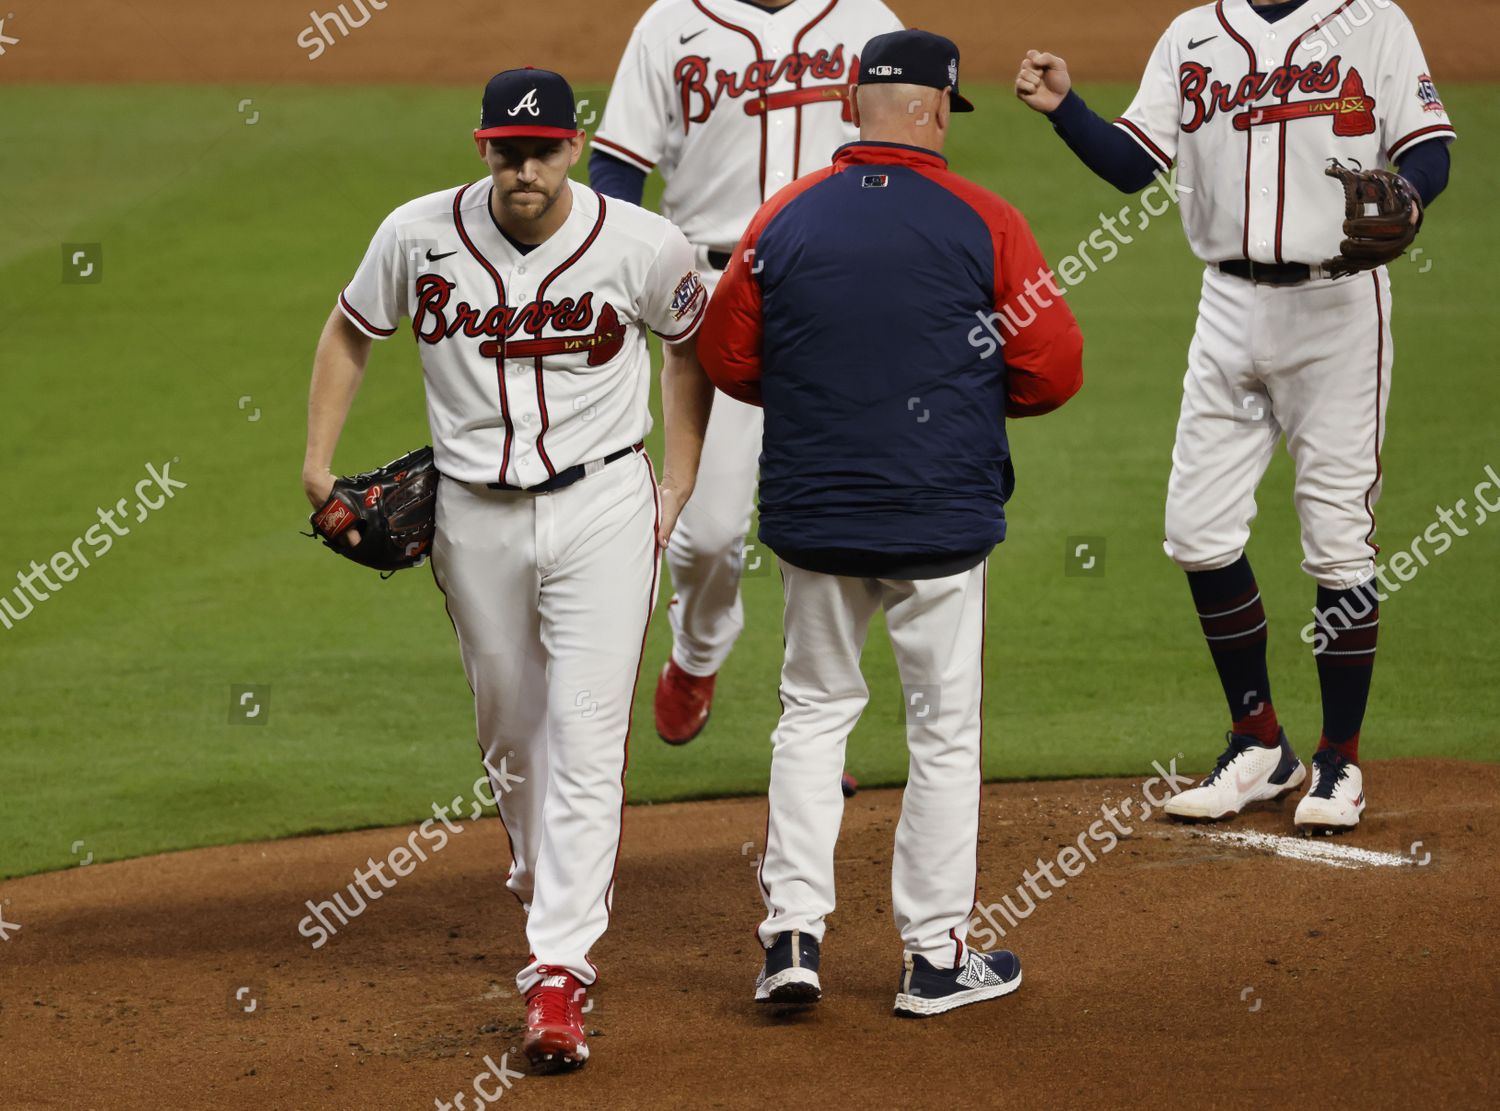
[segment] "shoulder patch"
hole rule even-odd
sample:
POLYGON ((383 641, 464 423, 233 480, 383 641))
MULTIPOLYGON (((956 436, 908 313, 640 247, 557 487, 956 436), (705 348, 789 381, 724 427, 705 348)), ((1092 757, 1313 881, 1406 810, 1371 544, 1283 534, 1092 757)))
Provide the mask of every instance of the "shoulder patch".
POLYGON ((698 301, 704 295, 705 291, 700 275, 694 270, 687 273, 679 283, 673 295, 671 306, 671 311, 675 320, 680 321, 695 307, 698 301))
POLYGON ((1422 102, 1424 111, 1433 112, 1441 112, 1445 110, 1434 82, 1428 73, 1419 76, 1417 93, 1418 99, 1422 102))

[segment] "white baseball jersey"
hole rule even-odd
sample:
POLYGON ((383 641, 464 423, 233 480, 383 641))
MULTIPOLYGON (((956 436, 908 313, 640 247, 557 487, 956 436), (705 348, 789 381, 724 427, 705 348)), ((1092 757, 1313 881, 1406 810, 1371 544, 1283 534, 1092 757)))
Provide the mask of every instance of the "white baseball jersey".
POLYGON ((1218 0, 1179 15, 1156 46, 1135 101, 1117 122, 1165 169, 1177 162, 1183 221, 1194 254, 1208 263, 1248 257, 1256 262, 1318 264, 1338 254, 1344 208, 1343 186, 1324 174, 1332 158, 1370 168, 1385 165, 1422 141, 1456 138, 1409 18, 1390 0, 1331 0, 1308 3, 1273 24, 1260 17, 1248 0, 1218 0))
POLYGON ((741 0, 657 0, 639 21, 622 58, 595 142, 603 150, 647 171, 659 166, 666 183, 661 209, 695 244, 730 250, 765 199, 801 175, 828 166, 837 147, 858 137, 847 106, 847 87, 858 75, 858 57, 868 39, 903 27, 882 0, 797 0, 773 12, 741 0))
POLYGON ((338 300, 343 313, 363 333, 378 340, 393 335, 403 317, 410 319, 424 370, 429 420, 439 472, 461 481, 533 487, 566 468, 600 458, 640 441, 649 430, 650 359, 646 327, 668 341, 683 341, 697 331, 708 297, 693 262, 694 251, 680 231, 663 217, 570 181, 574 207, 564 225, 548 240, 523 255, 502 233, 490 209, 491 181, 487 179, 413 200, 397 209, 380 225, 358 270, 338 300))

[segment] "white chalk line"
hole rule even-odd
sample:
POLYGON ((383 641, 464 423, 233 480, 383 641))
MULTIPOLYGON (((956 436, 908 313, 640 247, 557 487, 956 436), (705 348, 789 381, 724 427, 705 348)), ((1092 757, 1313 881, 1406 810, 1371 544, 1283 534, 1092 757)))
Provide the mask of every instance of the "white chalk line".
POLYGON ((1266 852, 1291 859, 1340 868, 1392 867, 1412 866, 1416 863, 1411 857, 1301 837, 1295 837, 1251 831, 1211 832, 1198 834, 1208 840, 1266 852))

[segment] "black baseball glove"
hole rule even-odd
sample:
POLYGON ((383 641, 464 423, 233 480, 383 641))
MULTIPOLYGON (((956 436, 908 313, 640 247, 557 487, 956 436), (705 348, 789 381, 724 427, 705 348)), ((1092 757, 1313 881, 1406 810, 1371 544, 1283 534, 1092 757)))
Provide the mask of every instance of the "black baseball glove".
POLYGON ((1324 263, 1330 277, 1340 277, 1375 269, 1403 256, 1416 238, 1421 226, 1423 207, 1415 188, 1403 177, 1382 169, 1350 169, 1334 158, 1325 173, 1340 180, 1345 192, 1346 216, 1343 226, 1345 236, 1338 256, 1324 263), (1419 216, 1415 224, 1411 219, 1413 203, 1419 216))
POLYGON ((428 556, 435 532, 436 496, 439 478, 431 447, 422 447, 372 472, 337 479, 327 501, 309 517, 313 533, 335 552, 358 563, 387 573, 420 565, 428 556), (351 529, 357 530, 361 540, 353 547, 342 540, 351 529))

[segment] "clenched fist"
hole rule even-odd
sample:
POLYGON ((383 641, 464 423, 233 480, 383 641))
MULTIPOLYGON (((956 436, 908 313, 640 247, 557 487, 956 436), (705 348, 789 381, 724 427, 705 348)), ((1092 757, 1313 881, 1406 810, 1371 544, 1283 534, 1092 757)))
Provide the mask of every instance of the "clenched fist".
POLYGON ((1058 56, 1029 49, 1016 80, 1016 95, 1033 110, 1046 114, 1055 111, 1071 89, 1071 81, 1065 60, 1058 56))

